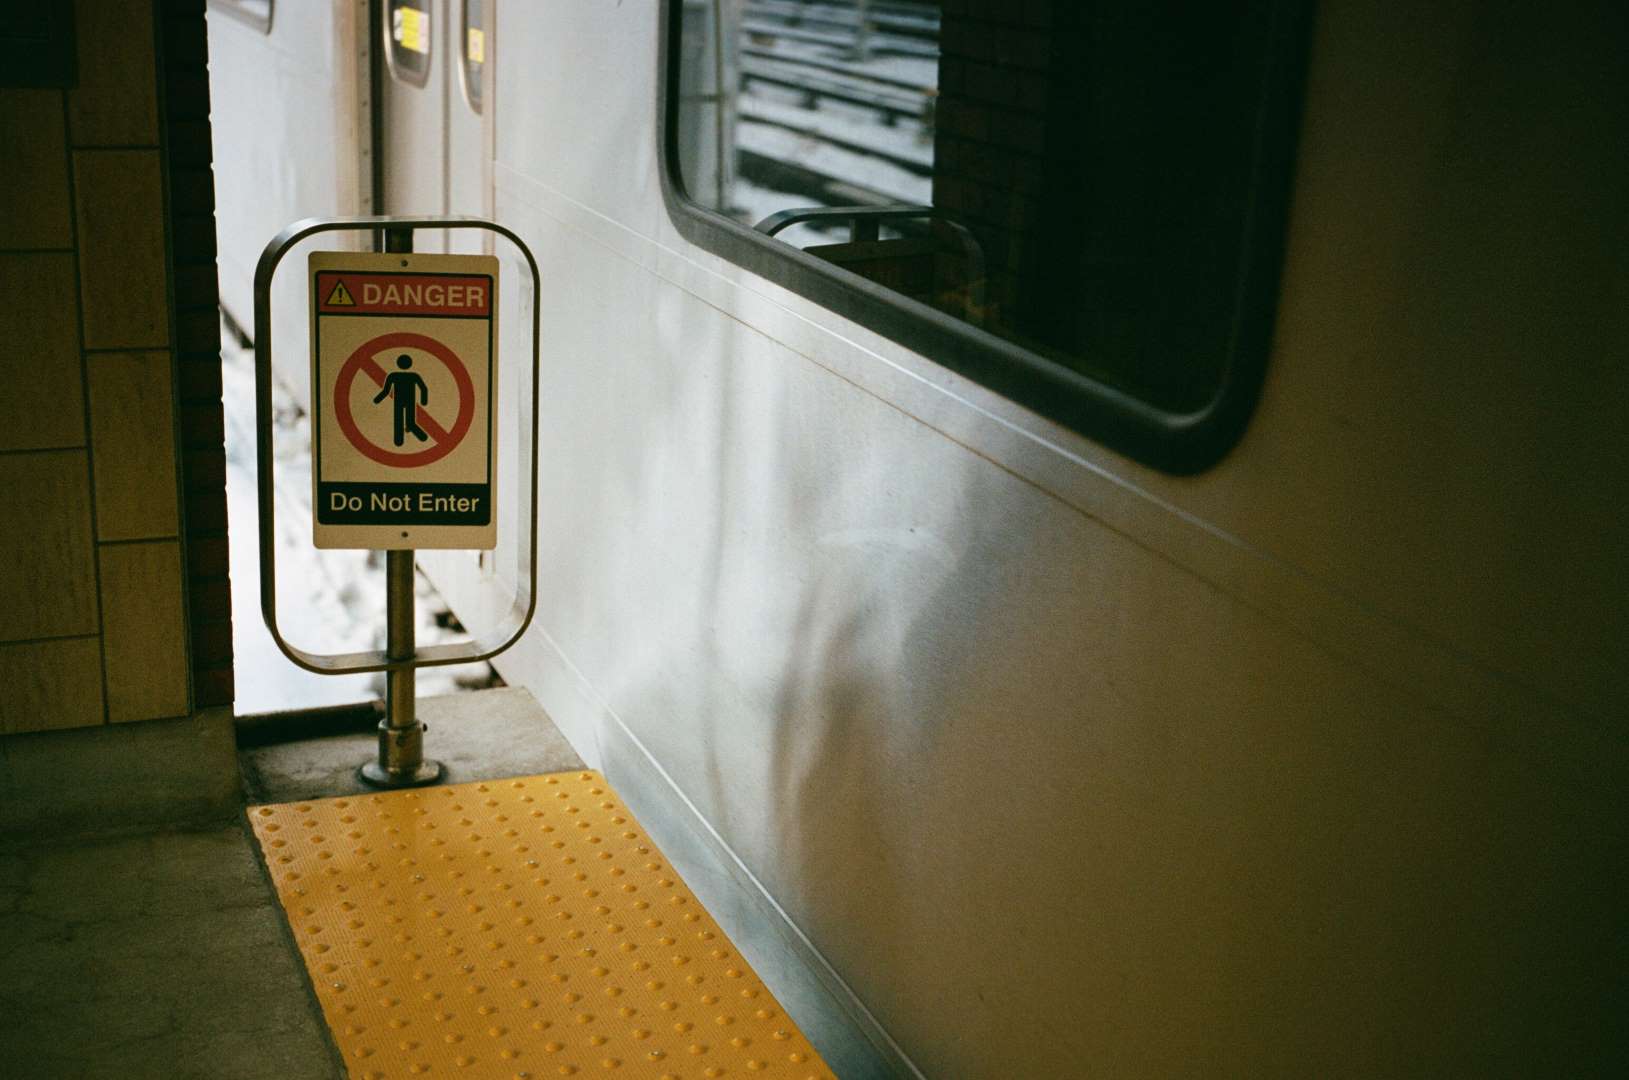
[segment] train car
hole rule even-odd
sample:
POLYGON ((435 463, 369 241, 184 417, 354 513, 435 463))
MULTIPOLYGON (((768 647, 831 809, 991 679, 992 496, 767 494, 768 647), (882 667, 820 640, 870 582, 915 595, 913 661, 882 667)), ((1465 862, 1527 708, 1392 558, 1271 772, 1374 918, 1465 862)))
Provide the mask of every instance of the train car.
MULTIPOLYGON (((722 851, 848 1006, 889 1072, 936 1077, 1590 1073, 1621 1065, 1622 913, 1629 567, 1625 439, 1624 24, 1612 6, 1452 5, 1405 13, 1385 4, 1079 5, 1071 3, 406 0, 320 5, 283 1, 261 22, 215 5, 210 30, 224 306, 243 327, 254 257, 279 226, 303 216, 368 212, 488 215, 522 236, 540 261, 542 289, 532 296, 505 245, 504 385, 518 389, 533 304, 544 335, 540 410, 505 422, 500 476, 519 487, 519 453, 535 424, 541 455, 537 622, 496 667, 536 696, 572 743, 647 818, 722 851)), ((509 608, 521 521, 510 515, 496 560, 445 552, 421 560, 472 630, 509 608)), ((279 374, 304 379, 303 332, 288 331, 279 374)), ((421 251, 470 242, 423 235, 421 251)))

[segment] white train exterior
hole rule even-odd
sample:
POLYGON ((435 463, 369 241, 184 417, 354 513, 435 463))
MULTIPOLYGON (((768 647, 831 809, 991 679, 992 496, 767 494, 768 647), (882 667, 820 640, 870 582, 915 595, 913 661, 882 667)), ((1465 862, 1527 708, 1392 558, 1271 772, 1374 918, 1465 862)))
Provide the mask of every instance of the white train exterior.
MULTIPOLYGON (((537 622, 497 669, 534 693, 572 742, 670 842, 715 845, 785 918, 788 939, 819 956, 894 1068, 933 1077, 1480 1074, 1587 1071, 1605 1064, 1611 991, 1623 989, 1624 718, 1629 715, 1629 455, 1624 147, 1629 140, 1622 18, 1607 8, 1441 6, 1406 18, 1384 3, 1324 4, 1313 28, 1276 323, 1260 402, 1239 444, 1211 469, 1180 477, 1140 464, 685 240, 663 200, 657 3, 489 3, 483 112, 468 111, 452 72, 433 67, 443 122, 386 105, 382 122, 413 126, 440 155, 383 166, 443 179, 405 204, 373 201, 365 4, 278 3, 269 35, 213 12, 211 45, 223 301, 241 323, 258 249, 290 219, 377 211, 488 214, 524 237, 541 264, 542 293, 527 296, 505 249, 505 295, 538 306, 543 337, 537 622)), ((514 576, 502 549, 494 562, 455 552, 423 560, 467 626, 506 610, 514 576)), ((503 319, 504 385, 519 387, 529 311, 503 319)), ((508 421, 503 470, 514 480, 517 425, 508 421)))

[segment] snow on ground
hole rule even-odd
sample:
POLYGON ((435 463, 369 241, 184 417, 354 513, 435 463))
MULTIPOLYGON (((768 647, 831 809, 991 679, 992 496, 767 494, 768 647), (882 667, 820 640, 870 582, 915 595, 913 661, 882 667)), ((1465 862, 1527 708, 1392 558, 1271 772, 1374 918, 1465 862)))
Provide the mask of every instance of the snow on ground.
POLYGON ((938 57, 874 55, 862 61, 854 57, 849 49, 832 45, 806 42, 782 38, 770 44, 753 43, 755 48, 775 53, 777 57, 795 60, 801 58, 841 64, 858 76, 872 75, 909 84, 925 90, 937 88, 939 69, 938 57))
MULTIPOLYGON (((932 171, 934 152, 930 118, 899 117, 890 125, 874 108, 821 96, 811 109, 806 91, 751 79, 735 99, 735 149, 794 165, 872 195, 839 201, 873 201, 925 205, 932 200, 932 171)), ((939 68, 936 58, 880 56, 858 61, 845 43, 824 44, 771 35, 761 41, 747 29, 742 40, 761 55, 757 62, 784 75, 803 74, 799 64, 817 64, 807 70, 811 79, 837 84, 853 92, 872 90, 881 98, 897 98, 914 92, 867 79, 903 80, 928 98, 935 92, 939 68)), ((780 210, 811 206, 811 197, 772 190, 738 175, 732 187, 730 212, 750 225, 780 210)), ((848 239, 846 227, 819 231, 801 224, 776 235, 780 240, 799 247, 848 239)))
POLYGON ((925 204, 931 201, 932 183, 930 178, 918 175, 880 158, 843 149, 820 139, 764 124, 752 123, 744 118, 736 126, 736 146, 774 160, 794 163, 819 174, 832 177, 885 195, 895 201, 913 204, 925 204))
MULTIPOLYGON (((924 137, 919 121, 901 120, 892 127, 882 123, 874 113, 865 114, 862 107, 852 107, 847 115, 834 108, 813 110, 776 101, 765 95, 745 94, 738 99, 738 110, 741 117, 780 124, 800 132, 824 136, 929 168, 933 165, 934 151, 931 138, 924 137)), ((841 179, 857 183, 865 182, 859 177, 840 172, 841 179)))
MULTIPOLYGON (((309 418, 282 388, 274 386, 275 522, 279 628, 286 641, 312 652, 344 652, 384 647, 385 585, 382 555, 367 551, 318 551, 312 544, 309 418)), ((328 676, 306 672, 284 656, 273 641, 260 614, 258 509, 253 354, 237 347, 234 334, 225 331, 222 349, 236 698, 235 712, 245 714, 360 702, 383 697, 384 674, 328 676)), ((481 663, 418 669, 417 695, 428 696, 491 683, 491 666, 481 663)), ((421 571, 416 580, 417 641, 422 646, 465 637, 436 624, 438 613, 445 619, 447 607, 421 571)))

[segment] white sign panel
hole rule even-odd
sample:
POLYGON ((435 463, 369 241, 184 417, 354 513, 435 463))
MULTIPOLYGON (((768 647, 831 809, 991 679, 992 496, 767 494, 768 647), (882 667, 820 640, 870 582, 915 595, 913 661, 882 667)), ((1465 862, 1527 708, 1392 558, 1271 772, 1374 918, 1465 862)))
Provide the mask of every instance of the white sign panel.
POLYGON ((316 252, 309 257, 312 298, 312 351, 314 541, 317 548, 494 548, 496 540, 495 469, 497 259, 492 256, 423 254, 316 252))

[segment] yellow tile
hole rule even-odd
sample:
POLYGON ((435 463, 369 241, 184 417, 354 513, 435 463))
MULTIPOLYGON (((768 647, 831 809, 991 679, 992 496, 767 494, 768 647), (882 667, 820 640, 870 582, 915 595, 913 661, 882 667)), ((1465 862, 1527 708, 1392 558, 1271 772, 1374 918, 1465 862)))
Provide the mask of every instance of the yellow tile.
POLYGON ((105 660, 109 718, 115 722, 185 715, 189 710, 188 676, 179 542, 178 541, 101 545, 100 553, 105 660))
POLYGON ((253 808, 250 818, 334 1037, 354 1077, 443 1076, 608 1076, 638 1078, 762 1077, 830 1080, 831 1071, 599 774, 580 772, 253 808))
POLYGON ((61 90, 0 89, 0 248, 68 248, 72 243, 65 133, 61 90))
POLYGON ((89 481, 84 450, 66 450, 0 455, 0 547, 0 640, 20 640, 96 633, 98 627, 96 611, 96 578, 92 534, 89 481))
POLYGON ((0 726, 0 734, 7 734, 97 725, 104 723, 100 641, 94 636, 0 646, 0 726))
POLYGON ((116 15, 111 17, 104 0, 78 0, 75 20, 78 52, 78 85, 68 95, 71 137, 75 146, 158 144, 157 84, 151 7, 146 3, 120 4, 116 15))
POLYGON ((170 357, 167 352, 92 353, 87 360, 90 388, 92 451, 98 539, 107 540, 176 536, 178 530, 170 357))
POLYGON ((88 348, 165 347, 168 343, 168 327, 162 194, 159 156, 157 150, 77 150, 73 154, 78 225, 84 341, 88 348))
POLYGON ((0 450, 83 446, 85 437, 85 419, 78 344, 77 290, 71 253, 0 254, 0 388, 0 450))

